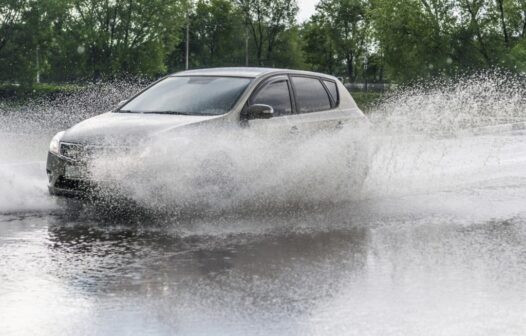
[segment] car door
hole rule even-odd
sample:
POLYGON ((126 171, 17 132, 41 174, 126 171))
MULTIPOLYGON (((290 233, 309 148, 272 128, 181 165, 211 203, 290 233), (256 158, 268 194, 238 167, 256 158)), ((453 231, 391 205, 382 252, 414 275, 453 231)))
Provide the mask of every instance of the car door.
POLYGON ((297 116, 294 113, 294 105, 290 83, 288 76, 283 75, 272 77, 260 85, 252 95, 249 100, 248 105, 259 104, 263 104, 271 106, 274 110, 274 114, 272 118, 268 119, 254 119, 247 122, 250 130, 257 133, 258 135, 268 137, 274 140, 279 140, 290 137, 290 135, 299 132, 297 116))
POLYGON ((291 75, 290 77, 295 99, 295 104, 298 118, 297 123, 299 128, 307 135, 312 135, 321 132, 330 132, 341 129, 349 119, 348 113, 339 109, 339 94, 336 82, 326 79, 310 76, 291 75))

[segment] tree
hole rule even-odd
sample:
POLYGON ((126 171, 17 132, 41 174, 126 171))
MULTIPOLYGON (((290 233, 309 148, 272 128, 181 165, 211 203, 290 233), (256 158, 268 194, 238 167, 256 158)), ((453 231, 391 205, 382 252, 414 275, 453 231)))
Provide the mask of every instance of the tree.
POLYGON ((8 42, 10 38, 12 38, 15 30, 18 24, 20 24, 23 14, 27 9, 28 5, 28 1, 20 0, 0 0, 0 53, 8 42))
POLYGON ((245 23, 252 37, 256 52, 257 64, 261 66, 265 61, 270 62, 273 54, 276 43, 280 34, 294 25, 296 15, 298 11, 296 0, 237 0, 237 3, 245 16, 245 23))
POLYGON ((46 61, 47 55, 51 53, 51 41, 54 35, 52 27, 65 12, 62 0, 42 0, 38 1, 7 1, 0 5, 0 80, 14 81, 31 87, 37 76, 49 66, 46 61))
POLYGON ((229 0, 199 0, 195 6, 195 10, 190 19, 191 25, 191 49, 193 54, 192 61, 193 66, 209 66, 232 65, 241 63, 244 58, 244 48, 239 48, 244 45, 243 13, 229 0))
POLYGON ((8 0, 0 0, 0 80, 12 80, 17 77, 17 73, 20 77, 18 80, 27 81, 28 74, 29 70, 25 62, 17 62, 13 55, 21 56, 23 55, 21 46, 24 50, 28 44, 20 38, 20 33, 23 29, 24 25, 23 19, 24 15, 28 10, 28 5, 27 1, 8 0))
POLYGON ((330 36, 330 32, 327 26, 319 15, 314 15, 309 22, 305 23, 302 28, 302 35, 304 42, 303 49, 305 61, 313 71, 319 71, 334 74, 339 70, 339 65, 340 61, 331 38, 327 38, 330 36))
POLYGON ((149 75, 159 74, 165 72, 165 58, 170 48, 178 37, 178 30, 184 21, 183 16, 185 3, 181 1, 161 0, 71 0, 70 14, 64 28, 66 31, 65 38, 78 44, 70 52, 76 52, 87 64, 86 70, 92 78, 112 77, 122 73, 131 73, 149 75))
POLYGON ((399 81, 407 81, 417 78, 440 75, 454 70, 454 51, 457 41, 453 40, 457 20, 456 9, 452 0, 402 0, 394 2, 387 0, 373 0, 371 13, 374 29, 374 36, 378 40, 379 46, 384 55, 384 60, 388 76, 399 81))
POLYGON ((321 63, 326 65, 327 70, 334 70, 337 64, 343 62, 346 66, 346 73, 350 80, 354 80, 357 74, 356 69, 356 65, 359 61, 360 57, 366 53, 367 48, 369 24, 367 14, 368 8, 368 3, 363 0, 321 0, 316 8, 317 12, 312 19, 311 24, 306 26, 307 30, 305 31, 307 40, 306 49, 307 58, 311 64, 321 63))
POLYGON ((94 80, 132 75, 155 77, 184 67, 186 22, 190 22, 190 67, 232 66, 245 64, 245 51, 252 64, 280 67, 305 68, 340 75, 346 74, 351 80, 376 79, 403 82, 495 67, 503 67, 513 71, 526 71, 526 0, 320 0, 315 13, 308 22, 299 27, 294 20, 298 10, 296 0, 0 0, 0 81, 20 83, 29 87, 39 76, 45 81, 61 81, 94 80))
POLYGON ((303 42, 300 36, 300 31, 298 27, 294 26, 286 30, 279 34, 275 42, 272 57, 268 63, 268 65, 274 67, 303 69, 306 67, 302 51, 303 46, 303 42))

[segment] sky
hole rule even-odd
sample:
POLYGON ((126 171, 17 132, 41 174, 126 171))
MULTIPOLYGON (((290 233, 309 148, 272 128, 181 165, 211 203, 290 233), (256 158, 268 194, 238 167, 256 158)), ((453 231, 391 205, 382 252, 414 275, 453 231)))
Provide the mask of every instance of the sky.
POLYGON ((303 22, 308 19, 309 19, 312 14, 313 14, 315 10, 315 6, 318 2, 320 0, 297 0, 297 1, 299 8, 299 12, 297 18, 298 18, 298 22, 303 22))

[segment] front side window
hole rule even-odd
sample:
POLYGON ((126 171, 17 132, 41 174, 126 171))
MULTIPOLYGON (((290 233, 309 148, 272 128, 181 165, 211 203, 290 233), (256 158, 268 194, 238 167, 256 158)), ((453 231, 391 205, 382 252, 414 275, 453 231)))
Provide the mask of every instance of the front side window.
POLYGON ((331 108, 331 103, 327 92, 321 82, 317 78, 301 77, 292 77, 292 80, 296 96, 296 101, 299 113, 306 113, 327 110, 331 108))
POLYGON ((178 76, 174 77, 169 77, 159 82, 139 95, 119 109, 117 112, 142 113, 158 113, 192 115, 221 115, 231 110, 241 95, 250 83, 252 79, 244 78, 201 76, 178 76))
POLYGON ((252 104, 265 104, 273 107, 275 116, 286 115, 290 115, 292 112, 292 107, 288 83, 286 80, 279 80, 281 81, 272 82, 263 87, 255 96, 252 100, 252 104))

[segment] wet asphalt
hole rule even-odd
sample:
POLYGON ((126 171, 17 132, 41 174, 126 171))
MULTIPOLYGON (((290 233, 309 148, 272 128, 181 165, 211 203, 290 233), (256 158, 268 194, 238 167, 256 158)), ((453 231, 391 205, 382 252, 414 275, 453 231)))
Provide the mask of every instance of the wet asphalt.
MULTIPOLYGON (((451 159, 466 158, 463 175, 457 171, 429 170, 437 163, 407 172, 417 186, 400 194, 392 191, 408 181, 405 177, 383 176, 365 186, 369 196, 350 203, 297 209, 270 209, 186 217, 115 213, 89 206, 64 206, 45 194, 45 180, 21 169, 1 170, 0 259, 0 334, 5 335, 525 335, 526 328, 526 148, 523 136, 505 138, 488 156, 485 150, 497 140, 480 137, 473 144, 452 146, 461 149, 451 159), (483 148, 484 166, 477 160, 473 148, 483 148), (388 183, 390 188, 378 189, 388 183)), ((447 166, 452 166, 442 155, 440 160, 447 166)), ((431 155, 419 159, 432 160, 431 155)))

